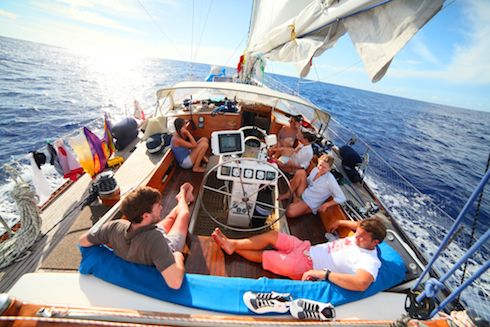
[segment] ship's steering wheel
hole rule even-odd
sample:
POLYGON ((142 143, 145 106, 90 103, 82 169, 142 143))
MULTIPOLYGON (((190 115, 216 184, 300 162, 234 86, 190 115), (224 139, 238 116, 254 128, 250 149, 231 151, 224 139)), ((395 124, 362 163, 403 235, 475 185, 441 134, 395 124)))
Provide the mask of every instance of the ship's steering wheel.
POLYGON ((214 168, 207 172, 202 181, 200 193, 200 204, 205 213, 216 223, 225 228, 236 231, 248 232, 261 230, 269 227, 284 216, 292 200, 291 186, 288 179, 284 173, 274 165, 268 162, 253 158, 235 158, 217 165, 214 168), (247 193, 247 189, 244 185, 246 180, 241 174, 239 180, 231 181, 222 181, 217 178, 217 174, 225 164, 229 167, 238 168, 238 171, 242 171, 241 166, 245 163, 250 163, 267 165, 276 171, 275 178, 270 180, 264 180, 264 183, 259 185, 255 191, 247 193), (248 217, 250 223, 248 227, 239 227, 228 225, 228 214, 239 207, 243 208, 243 215, 248 217), (279 194, 278 187, 279 184, 287 186, 290 196, 284 208, 276 199, 279 194), (250 199, 262 191, 272 191, 272 204, 250 199), (240 198, 232 194, 231 187, 231 183, 237 183, 243 194, 240 198), (265 224, 261 226, 255 227, 251 226, 253 218, 265 219, 265 224), (211 203, 216 203, 216 197, 221 198, 218 202, 220 208, 212 208, 211 203), (260 216, 256 215, 255 212, 262 211, 260 216), (255 207, 256 210, 251 209, 248 207, 255 207))

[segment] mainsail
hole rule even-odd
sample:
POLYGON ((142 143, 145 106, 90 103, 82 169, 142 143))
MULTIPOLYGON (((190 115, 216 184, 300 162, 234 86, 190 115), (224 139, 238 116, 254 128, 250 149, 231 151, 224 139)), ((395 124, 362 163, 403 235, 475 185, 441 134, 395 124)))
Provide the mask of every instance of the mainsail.
POLYGON ((294 63, 299 76, 303 78, 308 75, 313 57, 317 57, 334 46, 338 39, 347 32, 355 46, 373 83, 379 81, 385 74, 393 58, 403 47, 442 7, 444 0, 317 0, 284 0, 280 1, 256 0, 253 7, 248 44, 245 59, 245 66, 242 72, 241 81, 246 82, 252 78, 253 71, 260 72, 259 65, 265 65, 261 59, 294 63))

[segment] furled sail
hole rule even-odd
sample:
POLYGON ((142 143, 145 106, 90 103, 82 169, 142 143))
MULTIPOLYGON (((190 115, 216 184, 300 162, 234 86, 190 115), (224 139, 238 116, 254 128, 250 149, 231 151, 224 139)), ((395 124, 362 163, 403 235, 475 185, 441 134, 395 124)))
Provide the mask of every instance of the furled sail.
POLYGON ((257 66, 264 63, 260 59, 294 63, 300 77, 306 77, 310 70, 311 60, 334 46, 338 39, 348 32, 358 52, 373 83, 379 81, 385 74, 393 58, 402 48, 442 7, 444 0, 320 0, 285 0, 281 1, 255 0, 253 8, 245 64, 241 78, 243 82, 252 77, 253 70, 260 71, 257 66))

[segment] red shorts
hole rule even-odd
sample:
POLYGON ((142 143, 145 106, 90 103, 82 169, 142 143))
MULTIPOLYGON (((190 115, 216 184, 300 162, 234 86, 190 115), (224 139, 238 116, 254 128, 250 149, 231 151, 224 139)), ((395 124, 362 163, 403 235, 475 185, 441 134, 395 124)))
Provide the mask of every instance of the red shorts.
POLYGON ((303 274, 307 271, 313 269, 313 263, 309 254, 309 250, 312 244, 308 241, 303 241, 294 236, 291 236, 283 233, 279 233, 275 248, 277 250, 268 250, 263 252, 262 258, 263 260, 262 264, 263 268, 276 274, 289 277, 295 280, 301 280, 303 274))

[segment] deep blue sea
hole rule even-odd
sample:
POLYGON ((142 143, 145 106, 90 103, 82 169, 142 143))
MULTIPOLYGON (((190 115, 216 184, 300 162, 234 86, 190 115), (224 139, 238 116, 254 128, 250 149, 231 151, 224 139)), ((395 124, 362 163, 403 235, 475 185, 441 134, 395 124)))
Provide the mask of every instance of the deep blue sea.
MULTIPOLYGON (((192 77, 189 76, 190 67, 187 63, 169 60, 134 57, 118 54, 105 54, 62 48, 8 38, 0 36, 0 165, 22 158, 29 152, 45 146, 46 140, 53 141, 77 130, 106 113, 110 114, 112 121, 116 122, 126 116, 128 110, 132 112, 134 99, 138 100, 147 114, 152 113, 156 100, 155 93, 159 88, 183 80, 203 80, 210 71, 209 65, 197 64, 192 68, 192 77)), ((490 113, 445 106, 375 93, 324 83, 309 84, 301 84, 299 92, 318 106, 330 113, 333 119, 352 131, 365 141, 406 179, 425 195, 414 201, 409 198, 385 200, 402 206, 425 206, 429 200, 455 219, 484 174, 490 153, 490 113)), ((476 234, 480 235, 490 228, 490 190, 488 186, 479 213, 479 223, 476 234)), ((296 90, 298 79, 282 76, 273 77, 296 90)), ((465 228, 471 232, 476 205, 465 219, 465 228)), ((445 236, 442 228, 436 232, 436 238, 445 236)), ((5 182, 5 173, 0 171, 0 183, 5 182)), ((421 216, 418 225, 424 225, 427 218, 421 216)), ((428 236, 424 242, 431 242, 428 236)), ((424 243, 422 247, 432 248, 424 243)))

